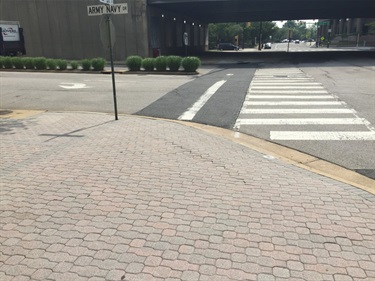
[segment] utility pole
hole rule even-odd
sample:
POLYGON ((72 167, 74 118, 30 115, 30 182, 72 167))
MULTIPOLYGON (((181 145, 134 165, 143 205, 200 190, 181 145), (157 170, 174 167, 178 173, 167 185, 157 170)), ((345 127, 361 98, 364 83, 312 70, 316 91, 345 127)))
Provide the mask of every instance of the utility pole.
POLYGON ((259 43, 258 50, 261 51, 262 39, 262 22, 260 22, 259 37, 259 43))

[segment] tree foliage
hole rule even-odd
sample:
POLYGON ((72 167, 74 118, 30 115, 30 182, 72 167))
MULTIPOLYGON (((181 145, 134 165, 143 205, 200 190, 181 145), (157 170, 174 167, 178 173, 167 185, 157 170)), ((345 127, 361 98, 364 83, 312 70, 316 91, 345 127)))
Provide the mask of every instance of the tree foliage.
MULTIPOLYGON (((259 43, 259 34, 260 22, 255 22, 250 24, 250 26, 246 23, 227 23, 209 24, 209 36, 210 48, 216 48, 217 44, 223 42, 227 42, 236 44, 241 47, 245 46, 246 47, 253 46, 255 43, 255 38, 256 36, 259 43)), ((262 22, 262 34, 263 38, 267 38, 266 42, 269 41, 268 37, 273 35, 276 24, 272 22, 262 22)))
POLYGON ((375 34, 375 22, 372 22, 365 25, 368 26, 369 30, 367 31, 371 34, 375 34))
POLYGON ((280 29, 274 22, 267 21, 263 22, 251 22, 250 25, 246 23, 227 23, 209 24, 209 48, 213 49, 216 48, 217 44, 223 42, 227 42, 237 44, 241 47, 252 47, 259 43, 260 25, 262 25, 262 43, 271 42, 279 42, 287 38, 290 30, 292 39, 306 40, 305 39, 315 38, 316 34, 316 26, 307 26, 305 22, 287 21, 280 29), (235 41, 237 37, 239 41, 235 41))

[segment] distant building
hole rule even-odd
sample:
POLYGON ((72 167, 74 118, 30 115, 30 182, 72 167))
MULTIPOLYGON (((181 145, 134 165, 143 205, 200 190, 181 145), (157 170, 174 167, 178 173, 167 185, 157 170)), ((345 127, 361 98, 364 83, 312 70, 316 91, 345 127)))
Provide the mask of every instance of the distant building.
POLYGON ((348 18, 344 19, 324 19, 318 21, 318 27, 317 36, 319 42, 321 37, 325 37, 325 41, 330 40, 331 44, 342 46, 375 46, 375 34, 370 34, 368 23, 375 22, 375 18, 348 18))

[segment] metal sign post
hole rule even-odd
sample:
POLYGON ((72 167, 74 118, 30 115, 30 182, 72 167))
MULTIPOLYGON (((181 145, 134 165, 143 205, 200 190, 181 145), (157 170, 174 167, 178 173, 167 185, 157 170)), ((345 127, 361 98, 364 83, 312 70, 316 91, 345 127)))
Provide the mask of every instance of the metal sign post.
POLYGON ((189 42, 189 36, 187 32, 184 32, 183 36, 183 40, 185 47, 185 58, 187 55, 187 50, 189 42))
POLYGON ((109 43, 110 55, 111 66, 112 80, 113 95, 114 105, 115 116, 115 120, 118 120, 117 103, 116 92, 115 77, 113 59, 113 55, 111 29, 111 20, 110 15, 109 13, 106 17, 107 26, 109 43))
POLYGON ((105 21, 100 24, 100 32, 102 41, 105 47, 109 48, 111 65, 112 81, 113 95, 115 116, 115 120, 118 120, 117 103, 116 93, 115 76, 113 60, 113 47, 115 39, 114 27, 111 20, 111 14, 128 14, 128 8, 127 3, 115 4, 113 0, 99 0, 100 2, 106 5, 99 5, 87 6, 87 10, 88 16, 92 16, 103 15, 105 16, 105 21))

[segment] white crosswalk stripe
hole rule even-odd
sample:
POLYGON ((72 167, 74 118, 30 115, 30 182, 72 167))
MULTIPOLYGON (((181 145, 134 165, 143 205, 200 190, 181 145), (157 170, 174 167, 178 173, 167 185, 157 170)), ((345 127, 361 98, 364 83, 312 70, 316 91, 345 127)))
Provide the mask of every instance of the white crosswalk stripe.
POLYGON ((242 108, 234 127, 237 131, 255 126, 262 126, 262 128, 269 128, 269 139, 275 140, 375 140, 375 130, 368 120, 358 117, 355 110, 348 107, 346 103, 338 100, 332 95, 319 83, 297 68, 286 68, 278 69, 274 69, 258 69, 255 74, 250 86, 242 108))

